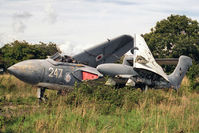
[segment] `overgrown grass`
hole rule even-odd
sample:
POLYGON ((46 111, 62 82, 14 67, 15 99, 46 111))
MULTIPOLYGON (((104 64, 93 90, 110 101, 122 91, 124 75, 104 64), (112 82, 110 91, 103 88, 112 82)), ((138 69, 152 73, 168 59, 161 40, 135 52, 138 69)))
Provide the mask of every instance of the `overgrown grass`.
POLYGON ((147 92, 143 92, 139 89, 126 88, 115 89, 115 88, 102 85, 98 86, 91 86, 85 83, 82 84, 73 91, 65 96, 57 96, 55 91, 47 90, 46 94, 49 98, 46 103, 39 103, 36 98, 36 88, 24 83, 9 75, 2 75, 0 78, 0 132, 199 132, 199 94, 192 92, 189 88, 189 82, 186 78, 183 82, 183 85, 178 92, 171 90, 148 90, 147 92))

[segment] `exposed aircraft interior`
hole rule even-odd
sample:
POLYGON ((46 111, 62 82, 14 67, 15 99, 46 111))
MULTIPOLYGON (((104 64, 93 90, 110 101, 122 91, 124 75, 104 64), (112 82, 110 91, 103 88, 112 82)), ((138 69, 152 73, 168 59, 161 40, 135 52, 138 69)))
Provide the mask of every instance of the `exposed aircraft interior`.
POLYGON ((65 55, 61 55, 61 54, 57 52, 58 53, 53 54, 55 55, 49 56, 50 59, 52 59, 57 62, 61 62, 72 63, 76 63, 78 62, 71 57, 72 56, 65 55))

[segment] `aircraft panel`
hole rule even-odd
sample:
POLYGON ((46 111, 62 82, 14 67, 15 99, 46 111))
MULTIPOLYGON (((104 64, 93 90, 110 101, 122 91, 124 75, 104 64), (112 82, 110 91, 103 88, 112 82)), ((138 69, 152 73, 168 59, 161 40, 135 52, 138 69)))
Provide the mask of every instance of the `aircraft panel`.
POLYGON ((164 72, 162 68, 157 64, 154 58, 145 41, 144 38, 143 38, 139 35, 135 35, 135 44, 134 44, 136 48, 134 51, 135 58, 134 59, 134 67, 138 69, 145 69, 153 72, 161 76, 166 80, 168 81, 168 77, 167 76, 164 72))
POLYGON ((123 35, 121 36, 103 43, 82 52, 72 57, 74 59, 80 63, 85 64, 89 66, 94 67, 98 66, 99 64, 106 63, 112 63, 118 60, 124 54, 128 51, 133 47, 133 39, 131 36, 125 35, 123 35))

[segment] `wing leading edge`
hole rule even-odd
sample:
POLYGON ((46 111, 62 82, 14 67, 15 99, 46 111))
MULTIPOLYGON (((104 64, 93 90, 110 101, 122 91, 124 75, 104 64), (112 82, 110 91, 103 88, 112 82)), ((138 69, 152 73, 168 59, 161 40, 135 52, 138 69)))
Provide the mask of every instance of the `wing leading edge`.
POLYGON ((139 35, 135 35, 135 45, 134 43, 135 47, 139 50, 135 50, 134 53, 135 57, 134 62, 134 68, 140 69, 144 69, 155 73, 159 75, 164 78, 164 79, 168 81, 168 77, 167 76, 164 72, 161 66, 158 65, 155 60, 144 39, 144 38, 139 35))
POLYGON ((133 39, 131 36, 127 35, 123 35, 118 37, 93 47, 82 52, 72 57, 80 63, 82 63, 88 65, 92 67, 95 67, 99 65, 99 64, 106 63, 112 63, 119 59, 123 55, 132 48, 133 48, 133 39))

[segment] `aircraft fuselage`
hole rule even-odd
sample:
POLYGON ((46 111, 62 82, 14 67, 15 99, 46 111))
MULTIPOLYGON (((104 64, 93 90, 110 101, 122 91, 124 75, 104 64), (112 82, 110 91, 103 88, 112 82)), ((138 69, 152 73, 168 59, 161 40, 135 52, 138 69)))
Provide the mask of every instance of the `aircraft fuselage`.
POLYGON ((38 87, 42 87, 50 89, 58 89, 56 90, 71 88, 75 83, 76 82, 78 83, 84 80, 91 80, 96 79, 102 76, 103 75, 99 73, 96 68, 90 67, 82 64, 78 64, 62 62, 57 62, 51 59, 34 59, 32 60, 28 60, 20 62, 8 68, 8 71, 19 79, 27 83, 38 86, 38 87))

